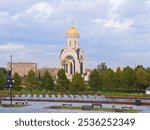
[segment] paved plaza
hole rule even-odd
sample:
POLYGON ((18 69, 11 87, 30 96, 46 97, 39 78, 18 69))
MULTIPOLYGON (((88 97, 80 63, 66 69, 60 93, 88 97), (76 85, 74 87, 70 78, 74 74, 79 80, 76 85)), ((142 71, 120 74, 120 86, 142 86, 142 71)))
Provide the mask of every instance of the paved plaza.
MULTIPOLYGON (((100 111, 94 111, 88 110, 90 111, 77 110, 55 109, 47 109, 46 107, 55 105, 57 106, 58 104, 58 106, 63 104, 66 102, 29 102, 27 103, 31 106, 22 107, 18 108, 2 107, 0 109, 0 113, 86 113, 84 112, 88 113, 92 113, 92 112, 96 113, 96 112, 100 113, 100 111)), ((119 105, 115 104, 116 109, 117 108, 121 108, 123 106, 131 106, 135 109, 140 109, 142 113, 148 112, 149 114, 150 110, 150 106, 143 106, 127 105, 119 105)), ((91 105, 91 103, 77 103, 69 102, 74 106, 91 105)), ((112 106, 112 104, 103 104, 103 107, 106 108, 111 108, 112 106)), ((10 103, 10 101, 1 101, 4 103, 10 103)), ((14 104, 14 101, 13 102, 14 104)))
MULTIPOLYGON (((101 111, 95 111, 89 110, 83 111, 85 110, 79 110, 53 109, 47 108, 45 107, 54 106, 61 106, 67 102, 68 103, 73 105, 71 106, 77 106, 82 107, 82 105, 91 105, 93 101, 98 102, 103 102, 107 101, 114 102, 129 102, 133 104, 114 104, 109 103, 110 104, 104 103, 104 104, 102 103, 103 108, 111 108, 115 105, 115 108, 121 108, 125 106, 130 107, 134 108, 132 109, 138 109, 142 111, 139 111, 143 113, 148 112, 149 114, 150 110, 150 105, 134 105, 135 99, 131 99, 107 98, 102 96, 80 95, 47 95, 49 94, 43 95, 39 95, 33 94, 35 95, 27 94, 23 94, 21 95, 15 95, 15 97, 13 97, 13 102, 11 103, 15 104, 17 102, 22 102, 26 103, 27 102, 29 106, 21 107, 0 107, 0 113, 81 113, 86 112, 90 113, 94 112, 94 113, 99 112, 101 111), (90 102, 87 102, 88 101, 90 102)), ((10 104, 10 97, 3 97, 5 98, 1 98, 1 103, 4 104, 10 104)), ((145 103, 150 103, 150 99, 141 99, 141 100, 142 103, 147 102, 145 103)))

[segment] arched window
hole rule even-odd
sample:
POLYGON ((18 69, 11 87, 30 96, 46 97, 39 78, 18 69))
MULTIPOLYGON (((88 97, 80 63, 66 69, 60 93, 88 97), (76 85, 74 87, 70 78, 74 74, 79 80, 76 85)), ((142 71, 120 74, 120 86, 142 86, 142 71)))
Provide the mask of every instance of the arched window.
POLYGON ((71 62, 70 67, 70 73, 72 76, 73 72, 73 67, 71 62))
POLYGON ((68 66, 69 65, 65 64, 65 70, 67 74, 68 72, 68 66))
POLYGON ((76 47, 76 41, 74 41, 75 45, 76 47))
POLYGON ((80 73, 83 74, 83 63, 81 61, 80 66, 80 73))
POLYGON ((81 55, 80 58, 81 61, 83 61, 83 55, 81 55))

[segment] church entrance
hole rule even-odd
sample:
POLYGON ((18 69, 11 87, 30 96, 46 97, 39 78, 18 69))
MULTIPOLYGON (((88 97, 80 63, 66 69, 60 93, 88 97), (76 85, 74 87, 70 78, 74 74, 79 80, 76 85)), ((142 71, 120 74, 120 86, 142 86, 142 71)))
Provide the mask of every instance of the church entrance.
POLYGON ((69 77, 70 76, 71 76, 75 74, 75 61, 73 56, 67 56, 63 61, 62 65, 65 70, 65 71, 69 77))
POLYGON ((83 74, 83 63, 81 61, 80 66, 80 73, 83 74))

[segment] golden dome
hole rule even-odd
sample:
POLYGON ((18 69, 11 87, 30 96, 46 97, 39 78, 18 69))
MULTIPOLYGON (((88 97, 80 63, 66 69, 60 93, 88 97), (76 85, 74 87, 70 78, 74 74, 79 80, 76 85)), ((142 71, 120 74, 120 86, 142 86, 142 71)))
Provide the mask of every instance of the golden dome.
POLYGON ((75 28, 73 24, 72 23, 72 27, 68 29, 69 30, 65 33, 68 34, 79 34, 79 33, 78 29, 75 28))

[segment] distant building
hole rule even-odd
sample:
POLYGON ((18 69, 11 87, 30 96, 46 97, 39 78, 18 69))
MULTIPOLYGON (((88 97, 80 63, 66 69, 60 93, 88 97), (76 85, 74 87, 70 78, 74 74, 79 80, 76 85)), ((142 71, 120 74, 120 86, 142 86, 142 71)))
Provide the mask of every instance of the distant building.
POLYGON ((145 92, 146 90, 146 94, 150 94, 150 87, 149 87, 147 88, 146 88, 145 92))
POLYGON ((116 67, 118 68, 110 68, 115 72, 117 72, 117 69, 120 68, 121 71, 125 70, 124 69, 124 67, 116 67))
MULTIPOLYGON (((29 74, 27 73, 31 70, 33 70, 36 74, 37 70, 37 63, 30 63, 27 62, 23 63, 12 63, 12 75, 16 72, 22 77, 29 74)), ((11 66, 11 65, 9 62, 7 65, 7 70, 10 70, 11 66)))
POLYGON ((47 70, 51 75, 51 76, 56 77, 57 74, 59 70, 59 68, 50 68, 44 67, 46 68, 40 68, 37 70, 38 76, 40 73, 40 77, 41 75, 42 77, 47 70))

